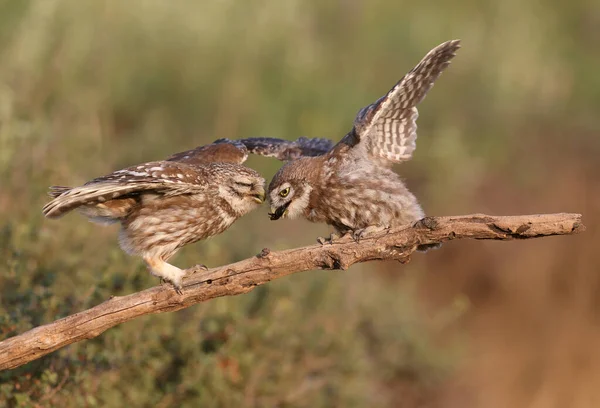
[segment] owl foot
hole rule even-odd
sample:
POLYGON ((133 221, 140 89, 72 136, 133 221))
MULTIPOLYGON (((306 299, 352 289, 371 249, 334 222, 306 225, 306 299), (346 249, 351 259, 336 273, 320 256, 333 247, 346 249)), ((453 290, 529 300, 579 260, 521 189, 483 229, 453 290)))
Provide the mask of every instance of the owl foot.
POLYGON ((206 265, 202 264, 198 264, 187 270, 189 271, 193 274, 194 274, 200 271, 206 271, 209 269, 206 265))
POLYGON ((368 226, 368 227, 361 229, 356 230, 352 233, 352 237, 357 244, 363 238, 373 233, 382 231, 386 229, 385 227, 377 226, 368 226))
POLYGON ((182 287, 180 283, 178 287, 175 283, 174 283, 164 278, 160 278, 160 281, 161 285, 170 285, 173 287, 177 294, 182 295, 183 295, 182 287))
POLYGON ((322 245, 329 244, 333 244, 333 241, 339 239, 340 237, 339 235, 335 233, 331 233, 329 238, 319 237, 317 237, 317 242, 321 244, 322 245))
POLYGON ((182 286, 183 277, 186 275, 186 271, 180 269, 157 258, 143 257, 151 274, 161 279, 161 282, 167 282, 171 284, 176 292, 180 295, 183 295, 182 286))

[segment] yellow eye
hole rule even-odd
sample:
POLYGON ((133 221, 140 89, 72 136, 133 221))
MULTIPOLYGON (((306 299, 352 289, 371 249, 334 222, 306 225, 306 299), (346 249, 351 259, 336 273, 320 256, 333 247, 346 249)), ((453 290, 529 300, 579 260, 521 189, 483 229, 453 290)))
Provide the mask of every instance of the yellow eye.
POLYGON ((287 197, 290 191, 290 188, 288 187, 283 190, 279 192, 280 197, 284 198, 287 197))

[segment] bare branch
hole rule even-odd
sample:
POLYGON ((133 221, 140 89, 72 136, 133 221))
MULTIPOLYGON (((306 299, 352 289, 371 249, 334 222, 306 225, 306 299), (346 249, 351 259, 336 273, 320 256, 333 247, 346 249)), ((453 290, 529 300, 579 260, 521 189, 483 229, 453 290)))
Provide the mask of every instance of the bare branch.
POLYGON ((429 217, 420 221, 413 227, 401 228, 374 234, 356 242, 347 236, 331 244, 316 245, 276 252, 265 249, 255 257, 190 276, 184 283, 184 295, 179 295, 169 286, 158 286, 123 297, 114 297, 97 306, 39 327, 0 342, 0 370, 14 368, 75 342, 96 337, 109 328, 143 315, 175 311, 213 298, 247 293, 257 286, 296 272, 319 269, 346 269, 356 263, 377 260, 395 260, 406 263, 418 245, 439 243, 461 238, 505 240, 534 238, 555 235, 567 235, 582 232, 585 228, 581 222, 581 215, 562 213, 539 215, 498 217, 478 214, 474 215, 446 217, 429 217))

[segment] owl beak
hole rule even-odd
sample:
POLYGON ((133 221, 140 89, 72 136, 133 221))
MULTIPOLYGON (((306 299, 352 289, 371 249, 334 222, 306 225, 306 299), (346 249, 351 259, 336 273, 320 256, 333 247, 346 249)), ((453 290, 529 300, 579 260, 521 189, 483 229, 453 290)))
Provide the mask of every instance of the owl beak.
POLYGON ((261 190, 254 194, 253 193, 253 198, 256 203, 261 204, 265 201, 266 197, 265 191, 261 189, 261 190))
POLYGON ((269 215, 271 220, 277 220, 284 216, 287 212, 288 206, 290 205, 291 201, 277 208, 271 208, 271 212, 267 215, 269 215))

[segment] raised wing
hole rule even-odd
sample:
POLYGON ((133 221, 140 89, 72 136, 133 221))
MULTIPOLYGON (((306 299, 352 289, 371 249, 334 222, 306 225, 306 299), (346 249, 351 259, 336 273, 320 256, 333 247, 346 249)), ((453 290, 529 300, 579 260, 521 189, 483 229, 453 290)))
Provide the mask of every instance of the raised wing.
POLYGON ((416 105, 422 101, 434 82, 448 65, 460 46, 460 40, 453 40, 444 43, 434 48, 385 95, 374 103, 361 109, 358 113, 354 122, 354 129, 339 143, 359 148, 360 155, 366 153, 373 158, 389 162, 400 162, 410 159, 416 147, 418 111, 416 105))
POLYGON ((43 207, 43 214, 49 218, 57 218, 78 207, 102 204, 114 200, 135 197, 143 193, 151 193, 165 195, 175 195, 192 193, 207 187, 207 176, 205 168, 197 168, 181 163, 162 161, 164 162, 151 162, 117 171, 105 176, 97 178, 79 187, 72 188, 55 186, 50 188, 50 195, 55 198, 43 207))
POLYGON ((247 148, 249 153, 255 154, 268 157, 274 157, 282 161, 288 161, 297 159, 301 157, 310 156, 319 156, 324 154, 331 150, 335 143, 329 139, 319 138, 311 138, 301 137, 294 141, 290 141, 274 138, 250 138, 238 140, 247 148))

